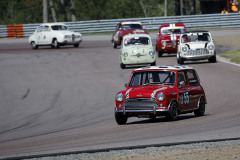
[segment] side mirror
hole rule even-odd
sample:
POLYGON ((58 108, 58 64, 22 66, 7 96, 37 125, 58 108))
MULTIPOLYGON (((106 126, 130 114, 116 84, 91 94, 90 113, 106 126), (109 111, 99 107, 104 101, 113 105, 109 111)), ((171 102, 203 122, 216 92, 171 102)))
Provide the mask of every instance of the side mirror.
POLYGON ((185 86, 185 82, 184 81, 180 81, 182 82, 179 82, 179 88, 182 88, 180 87, 185 86))
POLYGON ((126 83, 125 83, 125 87, 126 89, 128 84, 126 83))

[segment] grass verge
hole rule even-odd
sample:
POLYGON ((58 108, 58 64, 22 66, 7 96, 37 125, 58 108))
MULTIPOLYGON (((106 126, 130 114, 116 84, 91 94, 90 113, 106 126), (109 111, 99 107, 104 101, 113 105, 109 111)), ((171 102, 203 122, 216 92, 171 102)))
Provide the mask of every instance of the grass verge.
POLYGON ((231 50, 226 52, 225 52, 219 55, 220 56, 228 59, 232 62, 235 63, 240 64, 240 50, 231 50))

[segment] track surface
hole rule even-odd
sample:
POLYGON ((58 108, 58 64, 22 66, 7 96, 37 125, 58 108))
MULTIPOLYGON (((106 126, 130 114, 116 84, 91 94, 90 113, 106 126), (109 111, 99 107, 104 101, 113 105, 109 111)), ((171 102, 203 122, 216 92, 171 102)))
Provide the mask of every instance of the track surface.
MULTIPOLYGON (((240 133, 240 67, 221 62, 215 63, 207 63, 207 61, 189 62, 185 64, 191 66, 197 70, 206 93, 208 102, 205 116, 196 118, 193 114, 180 115, 178 121, 173 122, 169 122, 162 118, 158 118, 155 120, 133 118, 129 118, 127 125, 120 126, 116 124, 114 117, 114 98, 116 93, 120 90, 124 89, 124 85, 128 80, 131 71, 136 68, 131 68, 123 70, 119 68, 119 49, 113 49, 110 42, 111 36, 89 36, 84 38, 83 42, 79 48, 65 47, 58 49, 52 49, 49 47, 41 47, 37 50, 32 50, 26 39, 18 40, 0 40, 0 158, 73 151, 104 148, 163 143, 229 138, 239 137, 240 133)), ((175 54, 162 57, 157 59, 157 65, 177 65, 175 54)), ((217 31, 212 34, 217 37, 226 34, 236 34, 236 31, 217 31)), ((219 52, 229 49, 223 46, 218 46, 218 54, 219 52)), ((152 36, 155 41, 156 34, 152 36)))

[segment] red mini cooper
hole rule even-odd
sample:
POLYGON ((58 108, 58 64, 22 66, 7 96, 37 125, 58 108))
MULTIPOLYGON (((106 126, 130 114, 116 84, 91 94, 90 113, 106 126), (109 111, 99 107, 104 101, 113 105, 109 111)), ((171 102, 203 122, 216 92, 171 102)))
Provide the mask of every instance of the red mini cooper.
POLYGON ((165 24, 160 26, 158 36, 156 40, 156 50, 158 53, 158 57, 162 57, 162 54, 165 53, 176 53, 177 51, 179 38, 181 33, 184 33, 186 30, 186 28, 184 24, 179 23, 177 24, 165 24))
POLYGON ((117 48, 117 46, 120 46, 122 41, 123 36, 130 34, 149 34, 148 32, 144 30, 141 22, 129 21, 125 21, 127 22, 122 22, 118 23, 115 29, 115 31, 112 37, 112 40, 113 48, 117 48))
POLYGON ((195 116, 203 116, 205 112, 205 105, 207 101, 204 90, 200 84, 200 81, 197 72, 193 68, 186 66, 148 66, 150 67, 145 67, 132 71, 128 84, 126 84, 126 89, 117 93, 115 99, 116 103, 115 112, 115 117, 116 121, 119 125, 126 124, 128 117, 151 118, 155 118, 158 116, 164 116, 170 120, 176 120, 179 114, 189 113, 194 112, 195 116))

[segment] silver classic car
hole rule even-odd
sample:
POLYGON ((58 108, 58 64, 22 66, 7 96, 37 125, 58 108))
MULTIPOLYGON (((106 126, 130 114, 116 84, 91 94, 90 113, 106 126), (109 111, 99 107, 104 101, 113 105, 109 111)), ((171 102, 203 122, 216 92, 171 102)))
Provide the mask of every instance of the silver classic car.
POLYGON ((177 54, 177 60, 178 64, 183 64, 185 60, 186 61, 191 60, 191 61, 198 60, 208 59, 209 62, 216 62, 216 51, 211 34, 207 31, 190 31, 182 34, 181 35, 179 41, 178 49, 177 54))
POLYGON ((121 54, 120 55, 120 66, 123 70, 126 66, 127 65, 142 65, 149 64, 153 66, 156 65, 156 57, 152 43, 151 38, 148 34, 130 34, 123 37, 122 46, 120 50, 121 54))

